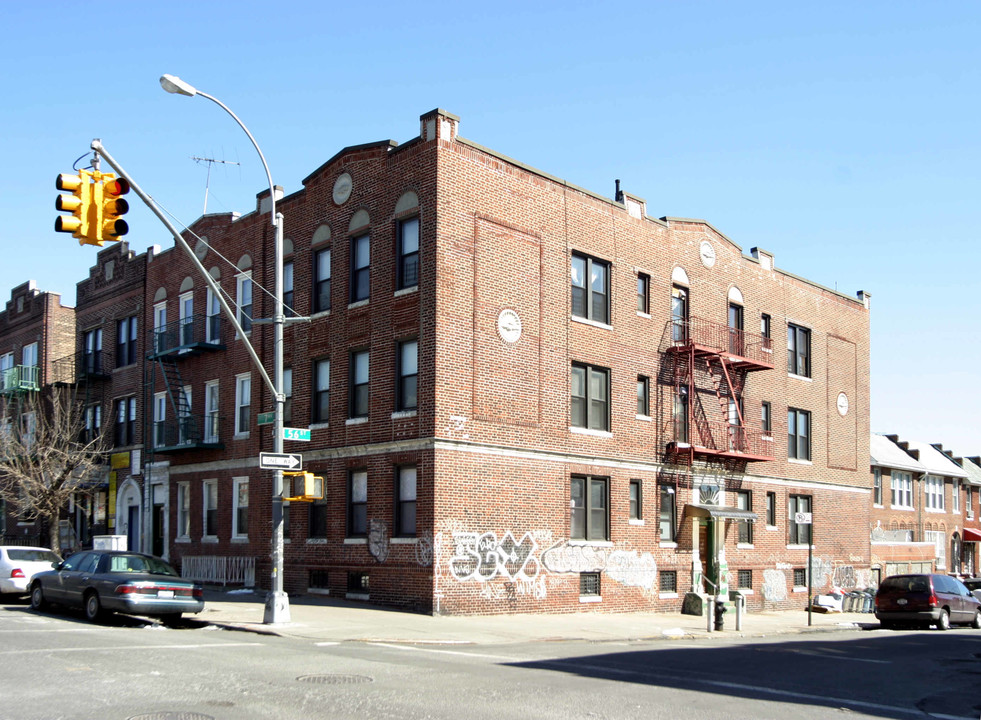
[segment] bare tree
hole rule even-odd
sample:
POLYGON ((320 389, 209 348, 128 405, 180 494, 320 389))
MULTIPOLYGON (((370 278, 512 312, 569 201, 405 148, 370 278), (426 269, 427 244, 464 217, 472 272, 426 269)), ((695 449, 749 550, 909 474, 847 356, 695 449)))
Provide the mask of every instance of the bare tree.
POLYGON ((0 496, 17 515, 25 520, 43 520, 48 526, 50 548, 58 552, 58 520, 74 494, 89 494, 91 485, 105 473, 104 456, 109 446, 106 429, 97 425, 94 413, 87 415, 72 386, 50 386, 43 391, 0 399, 0 496))

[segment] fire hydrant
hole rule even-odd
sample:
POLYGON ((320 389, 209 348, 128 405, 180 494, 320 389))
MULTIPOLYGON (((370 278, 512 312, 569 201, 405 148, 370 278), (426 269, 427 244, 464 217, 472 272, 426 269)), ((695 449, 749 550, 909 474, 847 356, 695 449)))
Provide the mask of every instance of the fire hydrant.
POLYGON ((727 611, 724 596, 720 595, 716 600, 714 610, 714 629, 721 632, 724 628, 724 616, 727 611))

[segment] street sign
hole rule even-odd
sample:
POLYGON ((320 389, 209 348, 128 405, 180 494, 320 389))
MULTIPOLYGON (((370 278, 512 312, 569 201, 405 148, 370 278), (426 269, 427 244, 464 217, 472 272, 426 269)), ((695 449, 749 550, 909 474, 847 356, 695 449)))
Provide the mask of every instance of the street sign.
POLYGON ((808 525, 812 524, 812 514, 809 512, 795 512, 795 524, 802 525, 808 525))
POLYGON ((299 470, 302 466, 302 456, 298 454, 272 453, 260 452, 259 457, 259 465, 260 469, 283 470, 299 470))
POLYGON ((268 412, 258 413, 257 418, 257 425, 262 426, 272 424, 275 422, 275 411, 268 412))
POLYGON ((310 442, 311 438, 311 433, 309 429, 303 428, 295 428, 283 427, 283 440, 304 441, 310 442))

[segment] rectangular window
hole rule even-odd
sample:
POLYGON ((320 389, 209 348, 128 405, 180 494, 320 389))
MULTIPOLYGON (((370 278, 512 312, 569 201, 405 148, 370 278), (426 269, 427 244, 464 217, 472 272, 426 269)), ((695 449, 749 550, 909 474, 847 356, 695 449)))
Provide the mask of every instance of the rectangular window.
POLYGON ((659 572, 659 592, 664 593, 677 593, 677 571, 673 570, 668 570, 659 572))
POLYGON ((891 470, 891 504, 893 508, 900 509, 914 509, 913 497, 912 474, 895 470, 891 470))
POLYGON ((367 470, 351 470, 348 475, 347 537, 361 537, 367 535, 367 470))
POLYGON ((249 485, 249 478, 233 478, 233 519, 232 536, 236 538, 246 538, 248 534, 249 485))
POLYGON ((642 314, 650 315, 650 276, 644 273, 638 273, 637 284, 637 311, 642 314))
POLYGON ((102 374, 102 328, 85 332, 83 336, 83 345, 82 372, 89 374, 102 374))
POLYGON ((925 508, 929 510, 941 511, 945 510, 944 481, 942 477, 927 475, 924 482, 925 502, 925 508))
POLYGON ((314 396, 312 404, 313 409, 312 422, 317 423, 329 423, 330 374, 330 362, 327 358, 314 362, 314 396))
POLYGON ((292 421, 292 372, 292 368, 283 368, 283 391, 285 398, 283 408, 283 415, 284 423, 288 423, 292 421))
POLYGON ((810 433, 810 412, 793 408, 788 408, 788 458, 807 461, 811 460, 810 433))
POLYGON ((737 589, 752 589, 753 585, 753 575, 752 570, 737 570, 737 589))
POLYGON ((668 486, 661 486, 659 489, 659 533, 660 541, 665 542, 674 542, 676 537, 676 497, 675 488, 668 486))
POLYGON ((882 469, 876 466, 873 470, 873 501, 875 505, 882 505, 883 500, 882 475, 882 469))
POLYGON ((637 381, 637 414, 646 417, 650 415, 650 379, 645 376, 638 376, 637 381))
POLYGON ((370 235, 363 235, 351 239, 351 283, 350 302, 355 303, 369 298, 370 294, 370 235))
POLYGON ((177 485, 177 520, 176 537, 179 539, 188 539, 190 531, 190 487, 188 482, 179 482, 177 485))
POLYGON ((166 444, 166 429, 165 425, 166 417, 166 393, 159 393, 154 395, 153 415, 154 425, 154 437, 153 441, 154 447, 164 447, 166 444))
POLYGON ((253 313, 253 300, 251 270, 237 276, 237 319, 244 332, 247 333, 251 332, 253 313))
MULTIPOLYGON (((753 544, 753 523, 746 521, 736 522, 738 535, 737 542, 745 544, 753 544)), ((752 496, 751 491, 735 491, 736 508, 743 510, 752 511, 752 496)))
POLYGON ((205 415, 204 438, 206 443, 214 443, 218 441, 220 436, 219 431, 219 381, 208 381, 205 386, 205 415))
POLYGON ((136 362, 137 350, 137 335, 138 329, 136 316, 125 318, 117 321, 117 344, 116 367, 122 367, 134 364, 136 362))
POLYGON ((350 358, 350 383, 349 418, 367 417, 369 413, 369 351, 364 350, 352 352, 350 358))
POLYGON ((414 339, 398 343, 397 369, 396 409, 400 411, 416 409, 418 400, 417 396, 418 382, 418 341, 414 339))
POLYGON ((601 578, 599 572, 580 572, 580 597, 599 597, 601 594, 601 578))
POLYGON ((610 270, 609 264, 600 260, 573 252, 571 264, 572 315, 604 324, 609 324, 610 318, 609 276, 610 270))
POLYGON ((315 256, 313 299, 313 312, 320 312, 331 310, 331 248, 317 251, 315 256))
POLYGON ((806 568, 795 568, 793 571, 793 583, 794 587, 807 587, 807 572, 806 568))
POLYGON ((396 534, 401 537, 410 537, 416 535, 417 472, 417 468, 413 465, 396 467, 396 486, 397 490, 396 505, 396 534))
POLYGON ((770 401, 763 401, 761 405, 761 425, 764 433, 769 434, 772 432, 772 407, 770 401))
POLYGON ((608 489, 608 479, 590 476, 571 476, 571 538, 585 540, 609 540, 608 489))
POLYGON ((319 499, 310 504, 309 515, 309 538, 324 539, 327 537, 327 499, 319 499))
POLYGON ((296 315, 294 311, 294 266, 293 262, 286 262, 283 266, 283 297, 284 315, 287 317, 292 317, 296 315))
POLYGON ((811 541, 811 523, 805 523, 797 524, 796 517, 797 513, 812 513, 812 500, 811 496, 803 495, 790 495, 789 500, 789 543, 797 545, 808 545, 811 541))
POLYGON ((207 290, 206 307, 206 342, 216 344, 221 342, 221 306, 218 297, 209 286, 207 290))
POLYGON ((793 324, 788 324, 788 371, 791 374, 806 377, 811 377, 810 348, 810 330, 793 324))
POLYGON ((404 289, 417 286, 419 277, 419 217, 403 220, 398 223, 398 236, 396 289, 404 289))
POLYGON ((251 385, 251 378, 249 374, 237 375, 236 383, 235 426, 235 435, 241 435, 248 434, 250 429, 251 385))
POLYGON ((202 485, 203 528, 203 535, 206 537, 217 537, 218 526, 217 517, 218 507, 217 484, 217 480, 205 480, 202 485))
POLYGON ((634 520, 642 520, 642 484, 641 480, 635 479, 630 481, 629 486, 629 519, 634 520))
POLYGON ((609 431, 609 370, 573 362, 571 370, 571 423, 572 427, 603 431, 609 431))
POLYGON ((776 526, 776 492, 767 492, 766 497, 766 525, 773 527, 776 526))

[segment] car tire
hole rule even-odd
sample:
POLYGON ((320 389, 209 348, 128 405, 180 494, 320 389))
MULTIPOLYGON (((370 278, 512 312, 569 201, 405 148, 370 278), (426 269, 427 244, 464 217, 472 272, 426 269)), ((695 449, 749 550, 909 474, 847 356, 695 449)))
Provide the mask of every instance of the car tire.
POLYGON ((975 613, 971 627, 974 629, 981 629, 981 610, 977 610, 975 613))
POLYGON ((947 610, 941 610, 939 617, 935 624, 938 630, 945 631, 950 629, 950 618, 949 614, 947 610))
POLYGON ((48 607, 48 603, 44 596, 43 589, 40 582, 36 582, 31 589, 30 601, 32 610, 41 611, 48 607))
POLYGON ((182 613, 175 613, 171 614, 160 616, 161 623, 167 627, 176 627, 180 625, 182 621, 182 613))
POLYGON ((102 619, 104 615, 98 593, 94 591, 90 591, 85 595, 84 602, 84 610, 86 619, 92 622, 98 622, 102 619))

